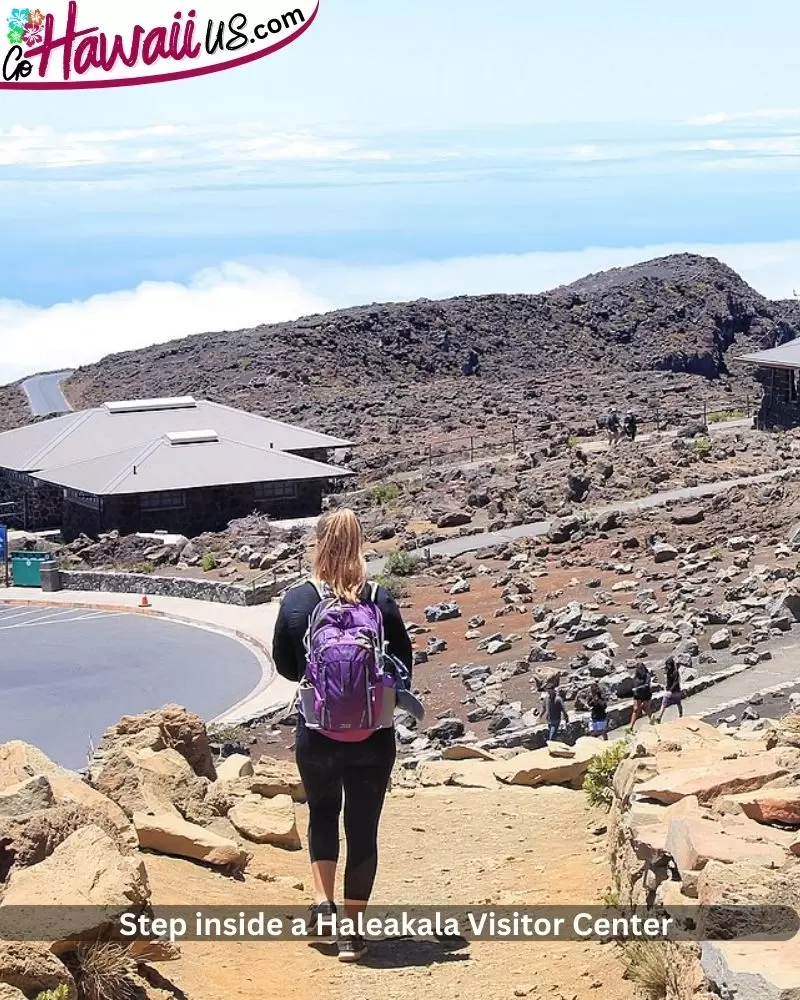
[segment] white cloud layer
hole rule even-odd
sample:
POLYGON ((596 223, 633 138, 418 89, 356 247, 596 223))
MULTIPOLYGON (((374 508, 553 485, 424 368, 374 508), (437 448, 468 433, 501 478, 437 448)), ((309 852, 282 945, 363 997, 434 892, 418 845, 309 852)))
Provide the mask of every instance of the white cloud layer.
POLYGON ((203 163, 288 161, 295 162, 382 160, 391 158, 385 151, 369 148, 358 139, 321 136, 305 131, 289 132, 274 131, 263 123, 241 123, 233 125, 198 127, 165 124, 143 128, 80 130, 56 130, 51 127, 15 125, 4 131, 0 128, 0 166, 24 166, 43 169, 133 165, 203 163))
POLYGON ((236 329, 293 319, 335 308, 378 301, 393 301, 498 292, 537 292, 571 281, 588 273, 629 264, 671 253, 690 252, 718 257, 741 273, 757 290, 772 298, 790 297, 800 285, 800 241, 769 244, 654 246, 634 248, 592 248, 571 252, 542 252, 519 255, 454 258, 375 266, 301 260, 257 263, 229 263, 197 273, 187 283, 147 282, 136 288, 42 308, 8 300, 0 300, 3 351, 0 355, 0 384, 36 372, 86 364, 111 353, 175 339, 194 333, 236 329))

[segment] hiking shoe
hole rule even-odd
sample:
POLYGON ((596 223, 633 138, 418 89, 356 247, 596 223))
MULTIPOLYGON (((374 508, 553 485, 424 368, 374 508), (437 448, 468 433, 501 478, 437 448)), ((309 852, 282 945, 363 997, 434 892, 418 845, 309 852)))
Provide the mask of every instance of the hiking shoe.
POLYGON ((309 906, 309 915, 307 921, 307 936, 315 939, 333 941, 336 937, 335 922, 336 924, 337 907, 333 902, 327 901, 309 906))
POLYGON ((368 950, 366 940, 357 934, 352 936, 342 937, 338 939, 338 957, 340 962, 349 963, 355 963, 360 961, 364 957, 368 950))

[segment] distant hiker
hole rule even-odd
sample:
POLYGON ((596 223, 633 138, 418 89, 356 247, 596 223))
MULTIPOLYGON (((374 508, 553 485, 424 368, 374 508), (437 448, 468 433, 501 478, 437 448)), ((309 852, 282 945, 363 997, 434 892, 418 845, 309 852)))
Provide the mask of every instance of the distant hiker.
POLYGON ((645 713, 650 714, 650 707, 652 699, 652 675, 648 667, 641 662, 637 667, 635 672, 633 693, 634 705, 629 729, 632 733, 637 722, 645 713))
POLYGON ((679 718, 683 717, 682 693, 679 666, 671 655, 665 662, 666 680, 660 715, 658 721, 662 722, 667 708, 673 706, 677 707, 679 718))
MULTIPOLYGON (((340 853, 339 820, 343 802, 347 854, 344 881, 344 907, 348 920, 357 921, 368 905, 377 872, 379 821, 396 755, 393 715, 395 691, 399 685, 408 693, 413 658, 412 645, 395 601, 383 587, 368 585, 361 524, 353 511, 344 509, 326 515, 318 522, 313 578, 287 591, 278 614, 273 643, 273 659, 280 676, 299 683, 296 757, 309 808, 309 848, 316 898, 309 921, 325 937, 339 919, 334 899, 337 862, 340 853)), ((339 961, 358 962, 368 950, 364 938, 357 934, 338 937, 339 961)))
POLYGON ((590 733, 605 740, 608 740, 607 731, 608 726, 607 717, 607 700, 600 683, 594 683, 591 689, 588 701, 591 713, 590 733))
POLYGON ((469 376, 480 374, 480 358, 478 352, 474 349, 472 349, 469 354, 467 361, 462 366, 462 374, 469 376))
POLYGON ((631 409, 626 414, 623 423, 623 432, 626 438, 633 442, 636 439, 638 427, 637 418, 635 414, 631 409))
POLYGON ((605 425, 609 440, 609 444, 613 447, 618 441, 620 433, 620 420, 616 409, 612 408, 605 420, 605 425))
POLYGON ((569 724, 569 719, 563 699, 556 685, 550 683, 546 689, 544 699, 544 709, 546 713, 548 728, 548 742, 556 739, 560 730, 562 719, 565 726, 569 724))

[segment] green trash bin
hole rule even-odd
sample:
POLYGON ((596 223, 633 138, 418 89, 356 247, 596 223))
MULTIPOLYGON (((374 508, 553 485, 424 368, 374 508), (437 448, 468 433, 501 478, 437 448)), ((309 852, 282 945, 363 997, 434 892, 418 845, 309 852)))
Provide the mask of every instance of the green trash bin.
POLYGON ((41 565, 52 558, 49 553, 35 552, 11 552, 10 556, 13 586, 37 588, 41 587, 41 565))

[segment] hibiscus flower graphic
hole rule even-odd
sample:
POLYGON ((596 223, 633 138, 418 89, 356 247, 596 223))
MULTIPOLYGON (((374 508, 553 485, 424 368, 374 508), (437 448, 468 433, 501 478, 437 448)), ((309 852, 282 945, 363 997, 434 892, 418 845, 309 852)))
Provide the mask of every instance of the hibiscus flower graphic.
POLYGON ((46 16, 40 9, 30 10, 27 26, 39 26, 43 25, 46 19, 46 16))
POLYGON ((27 46, 32 46, 40 44, 43 40, 44 35, 41 26, 36 25, 29 23, 26 27, 24 33, 24 41, 27 46))
POLYGON ((7 34, 8 41, 13 45, 21 44, 23 42, 24 34, 23 29, 18 27, 13 27, 7 34))
POLYGON ((28 23, 30 16, 30 10, 27 8, 14 8, 11 12, 8 22, 9 29, 12 31, 16 30, 23 31, 28 23))

